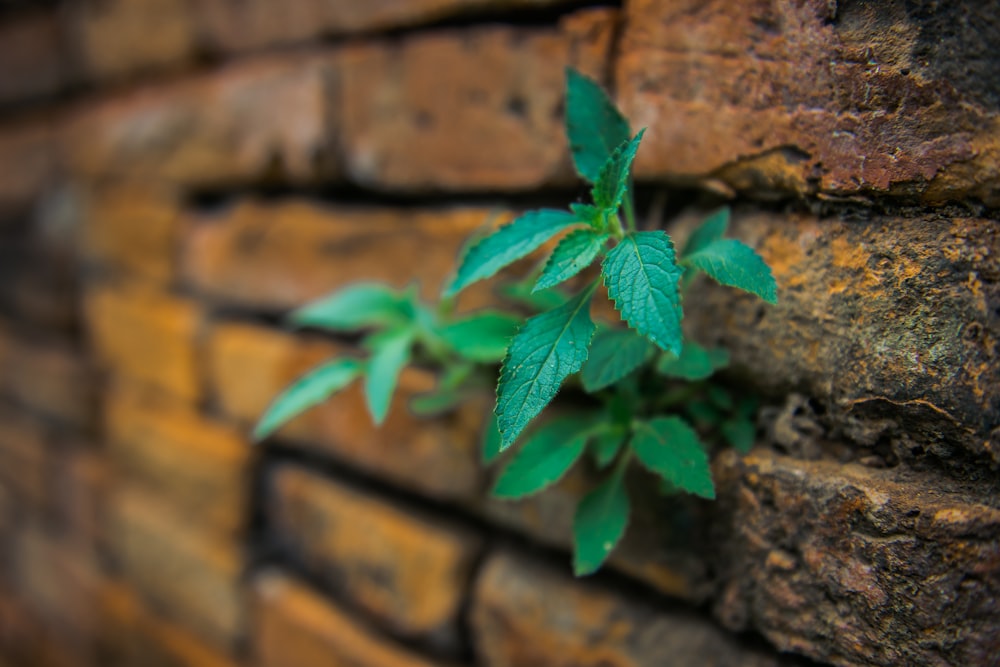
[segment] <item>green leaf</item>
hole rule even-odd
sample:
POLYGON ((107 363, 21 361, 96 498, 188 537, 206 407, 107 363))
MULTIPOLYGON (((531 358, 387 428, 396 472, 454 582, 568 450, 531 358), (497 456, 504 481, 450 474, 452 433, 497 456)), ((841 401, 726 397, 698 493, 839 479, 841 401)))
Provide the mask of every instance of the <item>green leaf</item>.
POLYGON ((547 424, 531 435, 507 465, 497 480, 492 492, 495 497, 513 499, 533 494, 558 481, 581 456, 589 437, 588 425, 575 416, 557 419, 547 424))
POLYGON ((608 240, 610 235, 603 233, 599 233, 591 229, 580 229, 570 233, 560 241, 549 258, 541 275, 535 285, 533 292, 553 287, 574 276, 591 264, 608 240))
POLYGON ((770 268, 752 248, 735 239, 721 239, 711 243, 692 254, 683 258, 683 264, 703 271, 721 284, 734 287, 755 294, 767 302, 773 304, 777 303, 777 287, 770 268))
POLYGON ((504 449, 512 444, 525 427, 552 399, 567 376, 579 370, 587 358, 589 345, 595 329, 589 313, 590 302, 596 285, 592 284, 578 295, 558 308, 530 318, 518 333, 511 344, 503 364, 497 390, 498 397, 496 411, 504 449))
POLYGON ((684 410, 698 423, 704 425, 713 425, 722 421, 723 416, 718 410, 710 401, 699 399, 689 400, 684 406, 684 410))
POLYGON ((572 213, 582 222, 586 223, 592 228, 598 231, 603 231, 606 227, 606 218, 607 212, 603 209, 591 204, 579 203, 572 203, 569 207, 572 213))
POLYGON ((722 239, 728 227, 730 216, 730 211, 728 207, 723 207, 711 213, 686 241, 682 254, 685 258, 689 255, 698 251, 716 241, 722 239))
POLYGON ((627 120, 620 113, 599 84, 571 68, 566 69, 566 134, 577 172, 586 180, 592 183, 596 181, 601 168, 618 145, 629 140, 631 134, 627 120))
POLYGON ((568 299, 565 293, 557 289, 549 289, 533 292, 536 278, 532 276, 527 280, 502 285, 497 289, 501 295, 514 302, 536 311, 544 311, 553 309, 565 303, 568 299))
POLYGON ((406 298, 398 292, 380 284, 372 283, 360 283, 346 288, 320 299, 292 312, 289 317, 290 321, 299 326, 311 326, 336 331, 348 331, 362 328, 400 324, 410 320, 411 314, 406 298))
POLYGON ((603 469, 613 461, 618 454, 627 437, 627 432, 624 428, 608 425, 607 428, 599 432, 595 433, 591 445, 591 451, 595 462, 598 467, 603 469))
POLYGON ((423 417, 431 417, 440 415, 450 412, 467 398, 467 392, 453 389, 439 389, 415 396, 409 402, 410 409, 415 415, 423 417))
POLYGON ((686 341, 679 356, 663 354, 657 364, 658 372, 668 377, 679 378, 694 381, 706 379, 714 373, 716 366, 709 351, 692 341, 686 341))
POLYGON ((627 191, 630 178, 631 166, 645 130, 639 131, 635 137, 624 142, 616 148, 601 168, 596 182, 592 190, 592 196, 597 207, 612 212, 617 212, 627 191))
POLYGON ((696 495, 710 499, 716 497, 707 455, 694 430, 682 418, 671 416, 655 418, 637 425, 631 444, 632 449, 641 462, 648 468, 676 486, 696 495))
POLYGON ((730 360, 730 356, 729 351, 724 348, 711 348, 706 350, 714 370, 720 370, 728 367, 730 360))
POLYGON ((439 329, 438 334, 458 354, 468 360, 484 363, 493 363, 501 361, 511 340, 515 334, 521 318, 493 311, 487 311, 449 324, 439 329))
POLYGON ((569 212, 550 209, 529 212, 500 228, 496 232, 480 241, 466 252, 455 278, 445 292, 445 297, 453 296, 469 285, 479 280, 488 278, 507 265, 529 254, 562 230, 581 223, 576 216, 569 212))
POLYGON ((375 424, 382 424, 387 414, 398 381, 399 375, 410 359, 411 347, 416 332, 409 327, 387 331, 380 335, 371 337, 366 343, 372 349, 372 354, 368 362, 365 374, 365 393, 366 403, 375 424))
POLYGON ((485 424, 481 443, 482 461, 484 465, 488 465, 497 459, 502 452, 501 445, 501 439, 496 417, 491 411, 486 424, 485 424))
POLYGON ((363 364, 358 359, 344 358, 326 362, 299 378, 272 402, 254 429, 253 438, 258 441, 267 437, 289 420, 308 409, 323 402, 334 393, 344 388, 363 372, 363 364))
POLYGON ((661 230, 629 234, 607 254, 602 267, 605 285, 618 310, 631 327, 648 338, 663 350, 680 355, 683 337, 681 329, 682 310, 678 282, 682 272, 676 263, 673 244, 669 236, 661 230))
POLYGON ((589 575, 599 569, 623 535, 627 526, 630 509, 629 499, 623 481, 625 467, 619 467, 601 484, 586 495, 577 507, 573 523, 574 541, 574 571, 577 576, 589 575))
POLYGON ((629 329, 614 329, 599 332, 595 337, 591 346, 589 358, 582 368, 581 377, 584 388, 589 392, 595 392, 617 382, 637 369, 644 361, 652 348, 648 340, 629 329))
POLYGON ((754 423, 748 419, 742 418, 733 418, 723 422, 720 428, 723 436, 730 445, 739 452, 744 454, 750 451, 754 444, 756 437, 756 427, 754 423))
POLYGON ((711 403, 722 410, 729 411, 734 410, 734 402, 731 394, 722 387, 714 385, 709 385, 706 389, 706 394, 711 403))

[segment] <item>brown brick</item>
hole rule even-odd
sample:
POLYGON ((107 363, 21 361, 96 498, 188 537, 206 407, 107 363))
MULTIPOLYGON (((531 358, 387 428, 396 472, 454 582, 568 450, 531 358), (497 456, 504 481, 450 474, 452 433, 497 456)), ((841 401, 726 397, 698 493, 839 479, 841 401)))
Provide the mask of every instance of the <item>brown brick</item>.
POLYGON ((731 350, 735 364, 749 370, 756 382, 777 393, 793 388, 806 389, 825 411, 821 421, 834 437, 843 437, 869 449, 881 441, 892 444, 896 455, 909 459, 927 459, 927 454, 962 466, 968 458, 1000 460, 996 429, 1000 424, 1000 355, 995 310, 1000 304, 1000 234, 995 220, 927 215, 905 218, 881 215, 816 217, 809 215, 754 213, 734 217, 733 233, 757 248, 773 269, 778 286, 779 304, 774 306, 704 281, 694 287, 685 320, 695 338, 706 344, 720 343, 731 350))
POLYGON ((996 52, 996 34, 976 27, 992 20, 992 4, 947 4, 919 10, 904 3, 840 5, 819 0, 777 6, 763 0, 734 6, 723 0, 702 3, 641 1, 628 4, 617 75, 619 97, 635 127, 649 126, 636 162, 639 178, 681 180, 715 178, 740 191, 761 196, 783 193, 840 195, 862 193, 924 196, 934 202, 969 196, 995 201, 1000 193, 1000 145, 996 140, 997 94, 995 58, 980 55, 996 52))
POLYGON ((0 406, 0 482, 6 489, 11 499, 19 509, 19 513, 37 516, 44 514, 48 505, 48 487, 50 464, 48 434, 38 421, 7 406, 0 406))
POLYGON ((72 18, 87 73, 90 77, 99 79, 120 77, 142 71, 179 65, 193 58, 196 47, 197 29, 189 3, 185 0, 148 0, 138 3, 127 0, 112 0, 98 3, 78 3, 73 6, 72 18))
POLYGON ((95 448, 91 442, 57 442, 53 453, 52 474, 49 490, 52 509, 53 523, 64 542, 77 552, 89 558, 97 558, 101 527, 104 519, 104 506, 107 475, 105 453, 95 448))
POLYGON ((408 650, 394 646, 391 640, 374 634, 349 615, 287 576, 276 571, 270 571, 259 575, 254 585, 254 612, 255 620, 252 651, 257 667, 283 667, 290 664, 305 667, 333 667, 338 664, 354 667, 428 667, 441 664, 438 660, 430 661, 408 650))
POLYGON ((164 390, 183 399, 196 400, 201 394, 198 360, 198 336, 203 312, 195 302, 146 288, 105 283, 89 287, 85 299, 85 314, 90 335, 99 360, 114 375, 164 390))
POLYGON ((200 188, 223 187, 276 179, 297 182, 327 181, 336 176, 331 151, 333 137, 327 92, 336 67, 332 54, 324 53, 249 61, 220 68, 197 78, 140 88, 84 109, 66 131, 69 165, 82 179, 174 184, 200 188))
POLYGON ((0 212, 27 210, 55 180, 59 171, 59 163, 56 140, 48 119, 7 123, 0 133, 0 175, 0 212))
POLYGON ((28 336, 17 333, 0 321, 0 393, 26 409, 81 431, 89 430, 95 421, 96 399, 93 374, 85 358, 83 351, 58 342, 41 342, 29 340, 28 336))
POLYGON ((129 387, 121 387, 111 393, 106 403, 106 432, 109 459, 117 485, 137 486, 160 500, 189 525, 219 536, 235 536, 244 525, 247 509, 250 445, 233 429, 200 416, 189 408, 166 399, 160 400, 129 387))
MULTIPOLYGON (((196 220, 183 251, 184 273, 190 285, 208 296, 256 309, 275 310, 297 306, 354 282, 372 280, 399 287, 418 282, 425 297, 437 299, 443 281, 452 274, 459 251, 470 234, 499 219, 507 219, 508 213, 483 208, 411 209, 327 207, 301 200, 287 200, 277 203, 245 202, 221 214, 196 220)), ((487 288, 472 289, 463 303, 479 305, 488 300, 487 288)))
POLYGON ((270 501, 271 520, 279 540, 315 575, 337 589, 354 604, 373 614, 395 631, 408 636, 435 637, 440 641, 456 641, 458 618, 470 573, 480 546, 477 538, 459 529, 407 511, 304 470, 289 467, 278 470, 274 479, 274 498, 270 501))
POLYGON ((741 461, 730 454, 716 467, 720 497, 713 522, 724 541, 717 547, 715 569, 721 585, 715 612, 731 629, 756 628, 780 649, 804 654, 825 663, 853 665, 939 665, 944 655, 954 665, 994 664, 1000 636, 1000 514, 988 482, 980 489, 964 480, 959 484, 929 473, 915 473, 902 467, 879 469, 830 461, 800 461, 759 449, 741 461))
POLYGON ((230 651, 243 632, 243 598, 239 580, 241 565, 237 549, 231 542, 211 540, 191 530, 186 521, 176 518, 171 511, 152 498, 138 492, 119 489, 111 497, 107 529, 111 552, 128 583, 168 618, 222 651, 230 651))
POLYGON ((151 187, 139 187, 102 189, 91 196, 84 218, 85 254, 88 261, 103 268, 113 268, 160 282, 167 282, 174 277, 180 231, 180 212, 176 194, 151 187))
POLYGON ((0 25, 0 71, 5 73, 0 79, 0 103, 22 102, 55 93, 69 84, 72 77, 70 63, 65 43, 65 36, 56 12, 42 10, 24 13, 7 18, 0 25))
POLYGON ((495 27, 425 34, 407 38, 395 49, 378 43, 349 47, 344 54, 341 103, 342 133, 347 171, 353 180, 367 186, 415 191, 448 190, 526 189, 553 182, 569 182, 571 170, 561 121, 565 65, 570 64, 591 74, 602 74, 607 66, 615 11, 593 10, 566 18, 556 31, 495 27))
POLYGON ((524 558, 500 554, 487 562, 477 582, 472 614, 472 629, 478 655, 486 667, 569 667, 686 665, 763 667, 783 664, 775 657, 743 645, 694 612, 657 609, 630 599, 609 589, 571 578, 566 570, 554 569, 524 558))
POLYGON ((148 608, 126 587, 119 583, 108 582, 103 588, 99 610, 103 635, 99 666, 110 667, 232 667, 236 664, 223 654, 209 647, 183 628, 161 618, 148 608))
POLYGON ((23 325, 27 329, 72 335, 76 333, 79 322, 78 266, 73 255, 40 243, 35 240, 5 239, 0 246, 0 307, 9 319, 23 325))
MULTIPOLYGON (((479 434, 489 401, 485 395, 468 402, 454 413, 431 420, 416 418, 406 407, 412 397, 433 387, 433 378, 423 370, 407 369, 401 376, 398 391, 386 422, 378 428, 371 422, 359 385, 352 386, 328 401, 296 418, 278 433, 279 438, 290 440, 300 447, 332 455, 345 462, 419 492, 446 499, 470 499, 480 490, 482 477, 478 459, 479 434)), ((299 338, 253 325, 227 324, 213 327, 207 343, 212 390, 226 414, 248 427, 257 421, 272 400, 296 378, 324 359, 346 353, 346 349, 305 337, 299 338)))

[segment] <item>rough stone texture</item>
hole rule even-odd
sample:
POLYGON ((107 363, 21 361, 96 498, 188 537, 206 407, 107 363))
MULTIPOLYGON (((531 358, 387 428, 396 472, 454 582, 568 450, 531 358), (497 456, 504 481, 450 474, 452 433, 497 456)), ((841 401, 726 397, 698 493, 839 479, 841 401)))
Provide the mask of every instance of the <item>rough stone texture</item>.
POLYGON ((93 374, 79 351, 59 342, 39 342, 24 334, 16 333, 0 320, 0 394, 26 409, 81 431, 88 431, 94 423, 97 396, 93 390, 93 374))
POLYGON ((572 15, 563 21, 558 31, 496 28, 434 33, 406 39, 395 49, 378 43, 349 47, 344 51, 341 96, 342 140, 347 173, 354 182, 380 189, 412 190, 512 190, 569 180, 571 171, 562 127, 563 67, 570 64, 601 79, 607 66, 616 13, 609 10, 593 10, 572 15))
POLYGON ((291 664, 300 667, 331 667, 335 665, 349 665, 353 667, 429 667, 442 664, 439 660, 430 661, 411 651, 396 647, 360 624, 356 619, 332 605, 307 587, 276 571, 268 571, 258 576, 254 584, 254 625, 252 654, 258 667, 284 667, 291 664))
POLYGON ((486 10, 512 12, 525 9, 565 3, 560 0, 381 0, 377 2, 331 2, 327 0, 299 0, 278 5, 268 0, 253 0, 238 2, 227 0, 200 0, 198 8, 209 47, 226 51, 237 51, 306 40, 320 35, 375 31, 430 22, 463 14, 486 10))
POLYGON ((105 436, 109 447, 108 458, 117 484, 138 487, 167 503, 177 518, 185 520, 191 526, 219 536, 235 536, 246 524, 250 450, 249 443, 231 428, 202 417, 188 407, 147 395, 133 387, 120 387, 105 398, 105 436))
POLYGON ((650 667, 670 664, 685 665, 760 667, 784 663, 742 646, 703 618, 689 612, 658 610, 607 588, 572 579, 565 570, 548 567, 526 558, 502 554, 488 560, 477 582, 472 614, 472 621, 477 653, 486 667, 650 667))
POLYGON ((179 65, 193 58, 197 44, 197 26, 187 0, 145 0, 141 3, 130 0, 105 0, 101 2, 88 2, 72 3, 72 22, 87 73, 92 78, 118 78, 147 70, 179 65))
POLYGON ((181 222, 181 213, 177 193, 158 188, 154 185, 107 189, 93 193, 88 199, 83 216, 83 256, 86 262, 104 269, 118 270, 160 283, 168 282, 175 277, 181 222))
POLYGON ((876 469, 825 461, 800 461, 759 450, 741 462, 733 455, 716 468, 721 492, 713 528, 725 546, 716 552, 716 568, 722 585, 715 612, 730 629, 756 628, 778 647, 838 665, 999 665, 1000 513, 996 488, 956 488, 940 479, 896 469, 876 469))
MULTIPOLYGON (((194 217, 182 251, 183 273, 187 283, 207 297, 253 310, 274 311, 296 307, 358 281, 379 281, 398 288, 417 282, 424 297, 437 300, 444 280, 452 275, 458 253, 471 233, 510 217, 509 212, 470 207, 399 209, 370 207, 323 206, 295 198, 277 203, 245 202, 219 213, 194 217), (419 262, 413 253, 419 247, 419 262)), ((489 287, 471 288, 461 302, 466 305, 480 305, 488 300, 489 287)))
POLYGON ((756 0, 746 3, 641 0, 627 3, 621 53, 616 70, 619 97, 635 127, 650 126, 636 161, 639 177, 675 180, 718 179, 737 190, 758 197, 770 194, 903 195, 934 201, 971 197, 995 204, 1000 200, 1000 147, 997 141, 998 97, 996 53, 1000 38, 995 19, 997 2, 831 2, 820 0, 793 3, 756 0))
MULTIPOLYGON (((482 473, 477 459, 480 428, 488 407, 487 396, 475 397, 453 413, 434 420, 418 419, 406 407, 412 396, 433 389, 434 378, 426 372, 411 367, 402 373, 389 415, 380 427, 373 426, 359 383, 291 421, 278 432, 277 437, 301 449, 334 457, 339 461, 412 490, 441 499, 471 499, 481 489, 482 473)), ((228 324, 214 327, 207 343, 211 389, 228 415, 247 427, 256 422, 274 397, 298 377, 329 357, 355 352, 314 339, 298 338, 254 326, 228 324)))
POLYGON ((174 184, 208 188, 278 179, 301 183, 335 177, 331 143, 333 135, 327 97, 334 64, 332 56, 320 52, 228 65, 196 78, 134 90, 86 108, 76 115, 66 132, 67 155, 70 169, 82 179, 140 182, 165 187, 174 184))
POLYGON ((0 80, 0 104, 6 104, 29 101, 52 94, 69 85, 74 75, 63 31, 56 12, 41 10, 22 14, 0 24, 0 72, 4 73, 0 80))
POLYGON ((698 341, 725 344, 756 384, 776 390, 801 389, 820 403, 835 435, 842 435, 866 447, 890 441, 899 457, 922 460, 927 455, 961 465, 964 459, 1000 462, 1000 347, 1000 235, 996 221, 943 214, 904 218, 861 212, 820 219, 809 215, 752 214, 736 216, 733 233, 758 249, 774 270, 780 299, 777 307, 704 281, 689 296, 699 307, 686 309, 685 320, 698 341))
POLYGON ((242 635, 244 615, 243 595, 239 583, 241 560, 233 544, 209 539, 192 531, 183 519, 176 518, 168 507, 141 492, 116 489, 110 498, 106 527, 109 548, 126 581, 169 619, 185 628, 219 650, 230 651, 242 635))
POLYGON ((373 615, 395 632, 449 646, 457 640, 457 625, 467 583, 480 547, 478 538, 456 527, 420 516, 302 469, 285 467, 278 470, 273 481, 274 496, 268 503, 271 526, 277 540, 316 577, 321 579, 344 596, 354 605, 373 615))
POLYGON ((113 375, 161 389, 184 399, 195 400, 202 394, 197 349, 197 342, 203 312, 197 303, 131 284, 102 283, 90 286, 85 297, 85 315, 92 344, 100 361, 113 375))

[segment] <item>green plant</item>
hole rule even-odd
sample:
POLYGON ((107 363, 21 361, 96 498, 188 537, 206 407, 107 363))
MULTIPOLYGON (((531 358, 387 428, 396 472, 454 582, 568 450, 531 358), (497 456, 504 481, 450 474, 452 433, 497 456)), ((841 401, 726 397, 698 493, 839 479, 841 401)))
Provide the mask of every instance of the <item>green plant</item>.
POLYGON ((438 368, 442 376, 436 392, 416 398, 410 407, 423 414, 449 409, 473 388, 487 385, 496 363, 501 362, 494 419, 484 436, 483 459, 488 464, 513 445, 569 379, 595 404, 582 411, 570 409, 531 432, 498 476, 492 493, 500 498, 522 498, 553 484, 587 453, 603 480, 580 501, 574 521, 574 569, 579 576, 597 570, 625 532, 630 509, 624 474, 634 459, 661 478, 663 493, 686 492, 705 498, 715 498, 706 442, 726 442, 744 452, 753 442, 755 403, 736 399, 709 377, 729 363, 726 350, 705 348, 683 338, 683 292, 699 272, 775 304, 776 286, 769 267, 751 248, 737 240, 724 238, 728 223, 727 208, 710 215, 690 237, 679 256, 665 231, 637 229, 630 173, 644 130, 632 136, 627 122, 595 82, 568 69, 566 129, 574 164, 581 177, 591 184, 592 203, 528 212, 469 246, 439 305, 421 303, 414 289, 399 292, 374 284, 355 285, 291 314, 292 323, 336 331, 366 331, 367 360, 335 359, 307 374, 276 399, 258 425, 255 436, 263 439, 283 422, 363 376, 366 401, 376 424, 384 420, 400 370, 411 361, 438 368), (545 262, 527 280, 507 285, 505 295, 542 311, 524 321, 514 314, 495 311, 464 317, 453 315, 453 298, 466 287, 537 251, 561 234, 545 262), (610 322, 594 323, 590 305, 602 281, 625 327, 610 322), (598 263, 600 273, 573 291, 564 291, 565 283, 598 263))

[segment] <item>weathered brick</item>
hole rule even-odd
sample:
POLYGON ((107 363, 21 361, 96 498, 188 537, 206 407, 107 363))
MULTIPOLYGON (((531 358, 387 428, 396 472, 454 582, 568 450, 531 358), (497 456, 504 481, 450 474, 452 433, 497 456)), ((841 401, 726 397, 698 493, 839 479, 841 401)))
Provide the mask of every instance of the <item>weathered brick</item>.
POLYGON ((6 489, 11 499, 22 513, 35 516, 44 515, 48 506, 48 487, 50 462, 47 432, 38 421, 5 405, 0 405, 0 482, 6 489))
POLYGON ((90 77, 99 79, 120 77, 148 70, 180 65, 192 59, 196 50, 197 28, 194 15, 187 0, 148 0, 138 3, 127 0, 110 0, 103 2, 75 3, 71 9, 72 24, 77 36, 86 72, 90 77))
POLYGON ((548 567, 525 558, 502 554, 487 561, 477 581, 472 613, 472 627, 477 653, 487 667, 567 667, 687 665, 760 667, 783 664, 777 657, 741 644, 706 619, 692 612, 656 609, 640 602, 635 602, 612 590, 571 578, 567 571, 548 567))
POLYGON ((78 430, 87 431, 94 425, 96 408, 93 374, 82 351, 57 341, 43 342, 30 340, 27 335, 16 334, 5 322, 0 322, 0 393, 17 404, 41 416, 49 418, 78 430))
POLYGON ((198 339, 202 318, 202 310, 196 302, 135 285, 103 283, 89 286, 85 296, 85 315, 93 346, 101 363, 115 375, 164 390, 182 399, 195 400, 201 395, 198 355, 198 339))
POLYGON ((102 643, 97 664, 109 667, 232 667, 236 664, 225 655, 206 645, 183 628, 159 617, 136 597, 131 590, 119 583, 108 582, 102 589, 99 610, 101 621, 102 643))
POLYGON ((322 579, 356 605, 377 617, 392 630, 407 636, 429 638, 448 644, 457 641, 459 615, 470 574, 480 547, 479 539, 459 528, 424 517, 299 468, 285 467, 277 471, 273 480, 273 497, 268 504, 271 524, 280 543, 315 576, 322 579))
MULTIPOLYGON (((478 459, 479 432, 488 408, 487 396, 475 397, 451 414, 430 421, 416 417, 406 407, 413 395, 432 389, 434 380, 426 371, 408 369, 403 372, 388 418, 379 428, 372 423, 359 385, 355 385, 292 421, 278 432, 278 437, 312 451, 333 455, 339 460, 419 492, 444 499, 470 499, 480 490, 482 477, 478 459)), ((211 389, 226 414, 248 427, 259 419, 269 403, 294 380, 324 359, 346 353, 347 349, 305 337, 296 337, 254 325, 228 324, 213 326, 207 345, 211 389)))
MULTIPOLYGON (((184 275, 192 286, 209 297, 265 311, 295 307, 354 282, 372 280, 399 287, 418 282, 425 297, 437 299, 443 281, 451 275, 460 249, 471 233, 510 214, 482 208, 403 209, 324 206, 302 200, 287 200, 276 203, 246 201, 222 213, 195 219, 183 251, 184 275)), ((472 288, 462 304, 479 306, 489 298, 486 287, 472 288)))
POLYGON ((996 139, 998 103, 995 53, 1000 41, 995 30, 979 28, 992 22, 994 3, 950 3, 943 5, 832 3, 821 0, 777 5, 763 0, 733 5, 723 0, 704 2, 644 0, 628 4, 616 76, 620 100, 635 127, 649 126, 636 162, 639 178, 682 180, 714 178, 750 195, 796 194, 882 194, 921 196, 934 202, 969 196, 996 202, 1000 193, 1000 144, 996 139))
POLYGON ((23 211, 29 208, 56 179, 59 172, 59 159, 56 138, 49 119, 43 117, 35 120, 6 124, 0 132, 0 173, 4 174, 0 181, 0 212, 23 211))
POLYGON ((34 330, 73 335, 79 323, 78 268, 73 256, 53 249, 49 244, 43 245, 34 240, 6 239, 0 245, 0 307, 8 318, 34 330))
POLYGON ((302 667, 324 667, 343 664, 355 667, 426 667, 443 664, 438 660, 431 661, 403 648, 396 647, 391 640, 373 633, 354 618, 287 576, 276 571, 268 571, 258 576, 254 584, 254 626, 252 651, 257 667, 282 667, 293 664, 302 667))
POLYGON ((64 33, 56 11, 39 10, 9 17, 0 23, 0 70, 5 74, 0 79, 0 104, 22 102, 53 94, 68 85, 72 79, 71 63, 64 33))
POLYGON ((535 30, 501 27, 467 29, 461 32, 440 32, 409 37, 392 49, 380 42, 348 47, 343 56, 341 107, 342 139, 346 168, 352 180, 367 186, 415 191, 438 190, 517 190, 557 182, 569 182, 571 170, 561 123, 565 64, 598 76, 606 71, 616 13, 611 10, 591 10, 567 17, 556 30, 535 30))
POLYGON ((322 52, 316 55, 292 55, 278 59, 261 59, 226 66, 196 78, 134 90, 81 110, 65 133, 69 166, 79 177, 89 180, 141 182, 204 188, 230 186, 274 179, 303 183, 322 179, 327 182, 336 175, 331 151, 333 134, 328 91, 335 68, 334 56, 322 52))
POLYGON ((111 393, 105 405, 105 429, 109 460, 116 484, 137 487, 159 499, 190 526, 218 536, 234 536, 244 527, 249 483, 250 445, 234 429, 202 417, 187 407, 171 400, 149 395, 130 387, 121 387, 111 393))
POLYGON ((239 581, 241 566, 238 549, 229 541, 208 539, 190 528, 185 520, 176 518, 171 511, 152 498, 136 491, 119 489, 110 497, 107 527, 110 551, 128 583, 168 618, 222 651, 230 651, 243 633, 244 603, 239 581))
POLYGON ((103 268, 112 268, 160 282, 167 282, 174 277, 180 233, 181 215, 176 193, 158 189, 154 186, 135 186, 100 190, 91 195, 83 219, 85 259, 103 268))
POLYGON ((819 218, 809 215, 754 213, 734 217, 733 233, 757 248, 773 269, 778 286, 779 304, 771 307, 751 297, 704 282, 695 285, 684 318, 695 338, 707 344, 720 343, 731 350, 735 363, 747 370, 758 384, 776 392, 794 388, 805 389, 826 411, 822 419, 835 438, 844 437, 868 448, 884 441, 892 444, 897 455, 907 459, 953 459, 959 465, 971 458, 1000 460, 1000 356, 996 310, 1000 305, 1000 234, 995 220, 932 215, 904 218, 867 213, 819 218))
POLYGON ((87 558, 96 559, 104 515, 104 504, 107 476, 105 454, 88 442, 65 442, 57 441, 52 453, 51 478, 48 488, 52 512, 53 525, 63 541, 78 553, 87 558))
POLYGON ((729 454, 716 469, 721 493, 713 528, 721 540, 713 556, 721 586, 715 613, 731 629, 756 628, 778 647, 838 665, 995 665, 1000 636, 1000 513, 989 485, 954 484, 933 475, 897 468, 879 469, 828 461, 800 461, 761 449, 742 460, 729 454))

